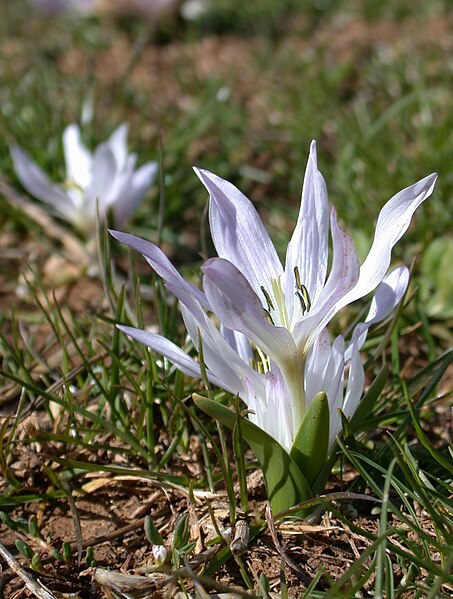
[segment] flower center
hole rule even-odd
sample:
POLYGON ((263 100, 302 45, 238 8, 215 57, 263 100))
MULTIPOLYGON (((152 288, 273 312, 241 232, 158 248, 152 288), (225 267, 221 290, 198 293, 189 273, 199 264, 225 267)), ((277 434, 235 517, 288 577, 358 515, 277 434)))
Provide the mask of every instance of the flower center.
MULTIPOLYGON (((291 322, 288 312, 285 295, 282 286, 280 274, 277 279, 271 279, 271 289, 272 295, 266 290, 264 286, 261 286, 261 290, 265 298, 267 308, 264 308, 268 319, 271 324, 282 326, 290 330, 291 322)), ((299 269, 295 265, 294 270, 295 283, 296 289, 295 294, 298 298, 303 316, 311 310, 311 300, 307 289, 305 285, 301 283, 299 269)))

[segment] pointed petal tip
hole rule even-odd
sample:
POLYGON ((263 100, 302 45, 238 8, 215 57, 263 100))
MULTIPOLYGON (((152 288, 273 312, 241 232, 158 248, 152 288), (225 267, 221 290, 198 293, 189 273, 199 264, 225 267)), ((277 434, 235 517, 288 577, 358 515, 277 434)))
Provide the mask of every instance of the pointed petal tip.
POLYGON ((129 124, 127 122, 123 122, 125 123, 122 123, 117 127, 115 131, 121 131, 125 130, 127 133, 129 129, 129 124))
POLYGON ((195 173, 202 183, 207 187, 207 182, 211 181, 217 176, 213 174, 213 173, 206 169, 201 168, 196 166, 192 167, 195 173))
POLYGON ((70 133, 71 132, 73 132, 77 134, 80 134, 80 130, 79 126, 75 123, 71 123, 67 125, 64 130, 63 135, 66 135, 70 133))
POLYGON ((317 165, 317 143, 315 139, 312 139, 310 146, 309 156, 317 165))
POLYGON ((433 186, 436 182, 438 178, 438 173, 436 172, 434 172, 429 175, 428 175, 427 179, 431 182, 433 186))
POLYGON ((133 247, 133 242, 139 238, 129 233, 112 229, 108 229, 109 232, 111 236, 120 242, 126 245, 133 247))
MULTIPOLYGON (((433 172, 417 182, 420 184, 426 189, 425 193, 427 198, 431 194, 433 190, 438 178, 438 174, 435 172, 433 172)), ((413 184, 417 186, 417 183, 413 184)))
POLYGON ((136 330, 135 328, 124 325, 118 324, 119 323, 115 324, 116 328, 122 332, 130 336, 130 332, 132 332, 136 330))

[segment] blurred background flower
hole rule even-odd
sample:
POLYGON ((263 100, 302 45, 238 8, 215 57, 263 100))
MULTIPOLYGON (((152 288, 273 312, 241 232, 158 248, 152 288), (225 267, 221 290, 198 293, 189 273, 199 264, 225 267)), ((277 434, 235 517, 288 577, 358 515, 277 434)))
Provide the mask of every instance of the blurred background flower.
POLYGON ((141 202, 155 177, 158 163, 150 162, 136 169, 137 154, 127 152, 127 124, 120 125, 106 142, 100 144, 92 154, 82 142, 80 130, 76 124, 70 124, 63 133, 63 144, 66 167, 66 180, 61 184, 54 184, 44 172, 20 146, 12 146, 10 150, 17 176, 27 191, 43 202, 49 212, 70 223, 86 238, 91 238, 95 234, 97 217, 102 221, 106 219, 110 210, 116 224, 124 224, 141 202))

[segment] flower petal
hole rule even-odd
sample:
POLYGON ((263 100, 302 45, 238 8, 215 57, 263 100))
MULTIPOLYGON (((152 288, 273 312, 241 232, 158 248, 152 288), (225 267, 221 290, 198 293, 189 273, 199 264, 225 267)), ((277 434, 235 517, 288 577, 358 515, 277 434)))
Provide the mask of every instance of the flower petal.
POLYGON ((127 124, 123 123, 114 131, 108 140, 107 143, 114 156, 116 161, 117 169, 120 171, 125 167, 128 155, 127 144, 128 128, 127 124))
MULTIPOLYGON (((176 290, 179 289, 194 297, 201 305, 207 306, 207 300, 204 294, 192 284, 184 279, 178 272, 165 255, 157 246, 138 237, 130 234, 112 230, 108 230, 114 238, 142 254, 153 269, 163 278, 166 283, 171 283, 176 290)), ((179 297, 177 292, 174 293, 179 297)))
POLYGON ((350 365, 348 377, 348 382, 342 409, 346 417, 350 419, 352 418, 361 400, 364 388, 365 380, 365 375, 363 366, 359 351, 358 335, 353 335, 352 344, 352 348, 350 360, 350 365))
POLYGON ((51 181, 44 172, 30 157, 27 153, 17 146, 12 146, 10 150, 13 161, 16 174, 24 188, 31 194, 49 206, 53 208, 55 214, 68 221, 72 220, 74 212, 74 207, 70 199, 61 187, 51 181))
MULTIPOLYGON (((115 178, 111 182, 109 189, 104 202, 106 209, 112 208, 114 213, 119 204, 123 203, 127 204, 129 198, 131 193, 132 185, 132 179, 137 159, 137 155, 134 153, 128 156, 125 164, 121 171, 117 170, 115 178)), ((114 224, 119 224, 117 219, 114 224)))
POLYGON ((258 425, 275 439, 289 454, 294 438, 294 434, 293 417, 290 397, 283 378, 279 372, 273 372, 269 371, 266 375, 265 379, 266 387, 266 408, 261 414, 257 414, 258 425))
POLYGON ((266 230, 253 205, 237 188, 230 183, 205 170, 194 168, 195 172, 210 193, 209 215, 211 234, 219 257, 228 260, 235 265, 248 281, 258 295, 263 284, 269 290, 271 279, 276 280, 283 271, 279 258, 266 230))
POLYGON ((66 169, 66 174, 68 181, 75 184, 82 189, 86 189, 89 185, 93 175, 92 168, 92 154, 81 141, 81 136, 79 127, 75 124, 71 124, 64 130, 63 137, 63 148, 65 157, 66 169))
POLYGON ((103 218, 108 207, 108 199, 112 185, 116 179, 118 171, 116 161, 112 151, 107 143, 103 143, 98 146, 95 151, 93 161, 93 176, 89 186, 86 190, 86 197, 84 211, 92 217, 94 222, 96 217, 96 208, 98 207, 100 217, 103 218))
POLYGON ((201 309, 198 303, 198 310, 193 300, 182 303, 181 308, 183 319, 192 342, 198 351, 200 343, 199 335, 201 337, 204 362, 209 372, 220 382, 220 386, 235 395, 239 394, 242 399, 246 402, 247 389, 246 380, 263 396, 264 388, 260 375, 251 368, 229 345, 209 318, 201 309))
POLYGON ((169 359, 180 370, 184 373, 192 377, 200 379, 201 375, 200 366, 195 361, 176 345, 167 339, 157 334, 138 329, 131 327, 120 325, 116 325, 119 330, 136 340, 152 349, 153 351, 162 355, 169 359))
POLYGON ((361 267, 358 282, 351 291, 339 300, 336 311, 354 301, 366 295, 377 287, 384 277, 389 267, 392 248, 408 228, 413 214, 418 206, 431 195, 437 178, 437 174, 432 174, 399 192, 388 201, 379 214, 372 246, 368 255, 361 267))
POLYGON ((319 337, 315 342, 308 358, 305 371, 305 378, 307 402, 311 402, 320 391, 324 391, 328 397, 330 421, 329 426, 329 448, 331 449, 335 441, 336 436, 341 429, 341 422, 338 409, 342 407, 343 399, 344 374, 345 362, 344 356, 345 352, 344 338, 340 335, 330 345, 326 329, 324 329, 319 337))
POLYGON ((409 272, 408 268, 404 266, 393 268, 383 280, 378 287, 374 296, 367 316, 364 322, 370 325, 382 321, 400 302, 407 288, 409 281, 409 272))
POLYGON ((237 331, 232 330, 226 327, 220 322, 220 331, 222 336, 231 348, 248 364, 251 358, 252 360, 253 354, 249 339, 244 335, 237 331))
POLYGON ((296 355, 295 344, 289 331, 282 327, 274 326, 267 321, 266 314, 258 297, 242 273, 230 262, 221 258, 213 258, 204 263, 202 270, 205 274, 203 285, 210 306, 224 326, 242 333, 252 340, 281 367, 282 363, 290 357, 295 359, 296 355))
POLYGON ((158 169, 157 162, 149 162, 142 166, 133 173, 131 178, 128 182, 131 188, 124 190, 117 194, 117 198, 113 205, 113 210, 115 218, 115 224, 119 226, 128 220, 136 210, 144 198, 148 188, 152 185, 158 169))
POLYGON ((314 342, 308 354, 305 370, 305 391, 308 401, 314 398, 323 389, 325 373, 331 352, 331 345, 327 331, 327 329, 323 329, 314 342))
POLYGON ((313 341, 337 312, 338 301, 356 284, 359 275, 360 263, 352 240, 337 224, 336 212, 332 207, 331 220, 331 226, 333 250, 332 267, 327 282, 319 296, 315 305, 312 305, 311 311, 297 323, 294 329, 294 335, 297 346, 305 353, 313 341))
MULTIPOLYGON (((296 284, 294 274, 294 267, 298 268, 301 283, 305 285, 314 305, 325 282, 328 260, 329 207, 325 181, 317 167, 316 142, 312 141, 310 148, 310 153, 306 169, 302 193, 300 211, 295 229, 287 249, 285 271, 286 294, 287 300, 295 301, 296 284)), ((288 312, 292 313, 291 307, 288 305, 288 312)))
MULTIPOLYGON (((392 270, 383 280, 378 287, 374 296, 367 316, 364 322, 357 325, 354 330, 353 337, 357 337, 357 344, 359 351, 365 343, 370 326, 383 320, 394 310, 401 300, 407 288, 409 280, 409 270, 403 265, 392 270)), ((346 351, 346 359, 350 361, 353 348, 352 342, 346 351)))

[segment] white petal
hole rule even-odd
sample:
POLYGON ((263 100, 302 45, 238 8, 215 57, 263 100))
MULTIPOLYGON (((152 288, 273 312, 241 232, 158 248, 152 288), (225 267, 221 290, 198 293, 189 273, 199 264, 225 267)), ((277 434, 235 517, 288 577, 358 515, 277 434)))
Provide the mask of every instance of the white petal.
POLYGON ((409 281, 409 270, 404 265, 393 269, 383 280, 378 287, 374 296, 367 316, 365 322, 369 325, 382 321, 400 302, 407 288, 409 281))
POLYGON ((275 249, 264 226, 253 205, 235 186, 208 171, 194 168, 195 172, 208 190, 210 194, 209 214, 211 233, 218 256, 227 260, 234 264, 245 277, 258 295, 263 284, 269 290, 271 280, 276 279, 282 274, 283 270, 275 249))
MULTIPOLYGON (((287 303, 294 301, 296 286, 293 268, 298 267, 301 282, 308 290, 312 303, 315 304, 325 281, 327 269, 328 257, 329 207, 325 182, 317 167, 316 144, 313 140, 310 149, 310 153, 305 173, 300 210, 296 226, 290 242, 287 249, 285 271, 285 276, 287 303)), ((292 311, 289 305, 287 310, 292 311)))
POLYGON ((291 406, 291 402, 283 379, 280 373, 268 372, 266 375, 266 398, 267 402, 266 409, 258 418, 258 425, 275 439, 289 453, 291 449, 294 438, 294 428, 291 406))
POLYGON ((79 128, 76 124, 72 124, 65 128, 63 135, 63 146, 65 158, 67 179, 71 183, 73 183, 82 189, 86 189, 89 185, 92 177, 92 155, 82 142, 79 128))
MULTIPOLYGON (((127 203, 131 193, 132 187, 132 179, 137 159, 137 154, 132 154, 127 157, 126 163, 121 171, 117 170, 115 178, 112 181, 108 190, 105 201, 105 206, 114 210, 122 203, 127 203)), ((118 220, 115 220, 115 224, 118 225, 118 220)))
POLYGON ((325 329, 315 342, 307 363, 305 371, 307 395, 307 403, 311 402, 315 395, 323 390, 326 393, 329 404, 330 426, 329 424, 329 445, 331 448, 340 429, 341 431, 341 423, 338 408, 342 407, 343 399, 344 373, 344 367, 345 363, 344 356, 345 348, 344 339, 340 334, 335 340, 331 346, 325 329))
POLYGON ((158 169, 157 162, 148 162, 133 173, 130 183, 130 189, 119 194, 117 200, 114 204, 113 208, 115 219, 115 224, 119 226, 130 218, 143 200, 148 189, 152 185, 158 169))
POLYGON ((327 329, 323 329, 320 334, 315 340, 308 354, 305 370, 305 391, 307 399, 311 401, 317 393, 323 389, 325 377, 325 373, 331 353, 331 346, 328 334, 327 329))
POLYGON ((149 347, 154 351, 166 357, 184 373, 195 378, 201 378, 201 372, 200 367, 195 361, 176 345, 167 339, 159 335, 131 327, 121 325, 117 325, 117 328, 127 335, 149 347))
POLYGON ((100 144, 97 148, 94 154, 93 165, 93 177, 86 191, 86 203, 84 209, 88 215, 92 216, 94 221, 96 217, 96 207, 98 206, 100 218, 104 217, 108 206, 107 202, 110 192, 111 187, 118 173, 115 158, 112 151, 107 144, 100 144))
MULTIPOLYGON (((138 237, 130 234, 112 230, 108 230, 114 238, 142 254, 153 269, 163 278, 165 282, 174 285, 175 289, 180 289, 191 295, 204 306, 208 305, 205 295, 193 285, 181 276, 162 251, 157 246, 138 237)), ((180 297, 176 291, 175 296, 180 297)))
POLYGON ((199 335, 201 335, 204 362, 209 370, 216 378, 220 386, 235 395, 239 394, 241 398, 245 400, 246 392, 246 379, 257 389, 263 391, 259 376, 228 344, 209 318, 200 309, 197 313, 192 301, 181 305, 181 309, 185 325, 196 349, 199 350, 199 335))
POLYGON ((248 364, 253 355, 253 354, 249 339, 244 335, 238 331, 234 331, 226 327, 221 323, 220 326, 220 332, 222 336, 233 350, 248 364))
POLYGON ((348 382, 344 402, 342 409, 347 418, 351 419, 353 416, 360 402, 363 393, 365 381, 365 375, 363 366, 359 351, 358 340, 356 336, 353 336, 352 347, 352 352, 348 377, 348 382))
MULTIPOLYGON (((367 316, 364 323, 360 323, 355 327, 353 335, 357 337, 357 344, 359 350, 364 346, 368 332, 371 325, 382 321, 394 310, 401 300, 407 288, 409 280, 409 270, 404 266, 400 266, 395 268, 386 276, 378 287, 374 296, 367 316)), ((351 357, 352 343, 346 351, 346 358, 348 361, 351 357)))
POLYGON ((113 132, 107 143, 114 156, 116 161, 117 169, 120 171, 125 167, 127 159, 128 153, 127 146, 128 124, 122 124, 113 132))
POLYGON ((335 211, 332 207, 331 224, 333 251, 332 267, 327 282, 317 300, 316 304, 312 306, 311 311, 294 327, 294 336, 300 351, 305 351, 337 312, 338 301, 356 284, 359 274, 359 260, 353 243, 350 237, 338 227, 335 211))
POLYGON ((341 428, 341 419, 337 408, 341 408, 343 403, 344 387, 345 359, 344 360, 345 345, 343 336, 339 335, 334 341, 332 345, 332 351, 328 367, 326 370, 325 391, 328 397, 329 403, 330 424, 329 425, 329 448, 332 448, 335 442, 336 436, 341 428))
POLYGON ((289 359, 295 359, 296 353, 295 345, 291 335, 288 330, 282 327, 273 326, 268 321, 260 300, 241 272, 231 263, 221 258, 213 258, 204 263, 202 270, 205 274, 203 285, 210 306, 224 326, 242 333, 252 340, 280 366, 289 359))
POLYGON ((337 311, 342 307, 364 296, 376 288, 387 272, 390 262, 392 248, 402 236, 409 226, 413 214, 418 206, 431 195, 437 178, 437 174, 431 174, 413 185, 404 189, 391 198, 380 212, 377 222, 373 244, 367 257, 361 267, 359 280, 353 289, 338 302, 337 311))
POLYGON ((52 207, 56 214, 66 220, 71 221, 74 214, 74 207, 70 199, 60 186, 53 183, 39 166, 29 157, 27 153, 17 146, 12 146, 10 150, 13 161, 16 174, 21 183, 28 192, 43 202, 52 207))

